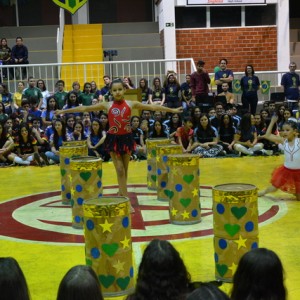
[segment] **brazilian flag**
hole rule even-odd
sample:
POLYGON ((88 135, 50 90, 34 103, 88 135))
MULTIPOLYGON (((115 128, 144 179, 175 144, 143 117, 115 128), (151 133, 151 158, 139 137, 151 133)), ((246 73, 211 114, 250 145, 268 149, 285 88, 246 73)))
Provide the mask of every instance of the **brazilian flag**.
POLYGON ((241 83, 239 79, 234 79, 232 83, 232 89, 234 94, 241 94, 242 92, 241 87, 241 83))
POLYGON ((262 80, 261 83, 261 93, 264 94, 269 94, 270 90, 271 82, 267 80, 262 80))

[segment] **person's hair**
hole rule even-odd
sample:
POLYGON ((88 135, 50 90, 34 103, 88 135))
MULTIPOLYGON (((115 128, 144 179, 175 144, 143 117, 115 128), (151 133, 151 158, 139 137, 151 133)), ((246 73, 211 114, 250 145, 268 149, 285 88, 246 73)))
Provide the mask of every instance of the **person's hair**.
POLYGON ((255 71, 253 66, 249 64, 250 65, 246 65, 245 70, 245 76, 249 75, 248 74, 247 71, 247 67, 251 67, 252 71, 252 75, 254 75, 255 71))
POLYGON ((9 94, 9 92, 8 85, 4 83, 0 83, 0 84, 3 88, 3 94, 5 95, 9 94))
POLYGON ((192 124, 193 120, 191 116, 186 116, 182 119, 182 123, 186 124, 187 122, 191 122, 192 124))
POLYGON ((138 119, 139 121, 139 125, 141 122, 141 120, 139 116, 133 115, 135 116, 131 116, 130 123, 132 125, 134 119, 138 119))
POLYGON ((174 82, 178 89, 180 89, 180 85, 178 80, 175 75, 175 73, 170 73, 166 76, 163 86, 164 88, 168 88, 166 87, 170 84, 169 80, 172 75, 174 78, 174 82))
POLYGON ((224 118, 227 117, 229 118, 228 128, 231 132, 233 135, 235 132, 235 130, 233 126, 234 126, 233 123, 232 117, 229 113, 225 113, 221 115, 220 122, 219 133, 221 134, 225 134, 227 130, 226 130, 224 122, 224 118))
POLYGON ((145 78, 141 78, 139 81, 139 88, 143 91, 147 91, 148 87, 148 80, 145 78), (143 81, 145 82, 145 86, 142 88, 140 84, 142 80, 143 81))
POLYGON ((6 41, 6 48, 9 48, 7 44, 7 39, 5 38, 1 38, 1 42, 0 40, 1 47, 4 47, 2 45, 2 41, 6 41))
POLYGON ((251 120, 251 114, 249 113, 245 113, 242 117, 240 123, 240 127, 241 131, 243 131, 248 132, 251 128, 252 127, 251 120))
POLYGON ((66 128, 65 124, 62 119, 56 119, 54 123, 53 130, 54 128, 53 143, 56 149, 60 148, 59 147, 59 136, 57 131, 55 127, 55 125, 58 121, 59 122, 62 124, 62 140, 65 141, 66 139, 66 128))
POLYGON ((102 137, 102 135, 103 127, 101 122, 100 119, 96 118, 94 118, 93 120, 92 118, 91 125, 91 131, 90 136, 93 136, 91 137, 95 136, 102 137), (92 124, 94 122, 95 122, 99 124, 99 127, 98 132, 94 132, 94 130, 92 124))
POLYGON ((284 284, 284 273, 282 264, 278 256, 271 250, 264 248, 257 248, 259 249, 254 249, 248 252, 241 258, 233 278, 233 286, 231 296, 231 300, 238 300, 242 299, 253 300, 286 300, 286 290, 284 284))
POLYGON ((230 298, 222 291, 216 286, 214 284, 210 283, 201 283, 199 288, 195 289, 192 293, 188 295, 186 299, 189 300, 229 300, 230 298))
POLYGON ((40 90, 45 91, 46 91, 46 88, 45 81, 41 79, 38 79, 37 82, 37 87, 40 81, 41 82, 43 83, 43 88, 40 90))
POLYGON ((152 133, 151 137, 153 138, 162 137, 167 137, 167 133, 165 132, 163 124, 161 120, 155 120, 152 127, 152 133), (155 126, 158 122, 159 125, 160 123, 161 129, 160 133, 157 132, 155 126))
POLYGON ((288 125, 294 130, 298 130, 298 125, 295 118, 295 121, 294 121, 289 118, 289 120, 284 122, 283 125, 284 127, 284 125, 288 125))
POLYGON ((0 284, 1 300, 30 300, 30 294, 25 277, 18 263, 14 258, 10 257, 0 257, 0 284))
POLYGON ((154 239, 149 244, 145 250, 139 267, 135 292, 132 298, 137 300, 142 299, 146 300, 147 299, 172 300, 183 299, 188 291, 188 286, 190 282, 190 275, 187 270, 182 259, 176 249, 167 241, 163 240, 154 239))
POLYGON ((89 85, 91 88, 91 83, 89 82, 85 82, 83 88, 83 94, 85 92, 85 88, 89 85))
POLYGON ((62 80, 58 80, 55 85, 56 86, 58 86, 58 84, 63 84, 63 86, 65 86, 65 82, 62 80))
POLYGON ((108 114, 104 112, 103 111, 99 117, 103 130, 108 131, 109 129, 109 123, 108 114), (107 122, 105 126, 105 129, 102 124, 101 119, 102 116, 105 116, 107 120, 107 122))
MULTIPOLYGON (((182 120, 181 115, 177 113, 173 113, 170 117, 169 124, 169 128, 171 132, 173 128, 174 129, 176 130, 177 128, 182 126, 182 120), (176 125, 174 125, 173 118, 175 116, 179 117, 178 118, 178 123, 177 121, 176 125)), ((189 119, 191 120, 190 116, 189 119)))
POLYGON ((126 78, 128 80, 129 86, 134 87, 134 85, 131 78, 127 76, 125 76, 124 79, 126 78))
POLYGON ((215 136, 215 132, 211 125, 211 122, 209 117, 207 113, 201 113, 199 120, 199 122, 197 126, 198 128, 196 132, 197 137, 200 139, 205 136, 206 137, 208 137, 215 136), (208 123, 206 129, 204 129, 200 121, 202 117, 206 117, 208 119, 208 123))
POLYGON ((19 142, 25 142, 21 133, 22 128, 26 128, 26 129, 28 133, 28 141, 31 142, 33 141, 33 138, 31 133, 31 129, 28 124, 28 123, 23 122, 23 123, 20 124, 19 129, 18 136, 19 142))
POLYGON ((57 295, 57 300, 104 300, 101 292, 101 288, 97 277, 91 266, 79 265, 71 268, 65 275, 60 283, 57 295))
POLYGON ((227 66, 228 62, 229 61, 225 58, 221 58, 219 61, 219 65, 221 62, 221 61, 225 61, 227 66))
POLYGON ((155 81, 159 80, 157 81, 159 81, 159 86, 158 87, 160 91, 162 89, 161 80, 159 77, 155 77, 154 79, 153 77, 152 86, 154 91, 157 90, 155 83, 155 81))
POLYGON ((81 133, 80 131, 82 138, 85 136, 84 130, 84 126, 82 122, 83 121, 75 121, 73 125, 73 133, 75 129, 75 127, 78 123, 81 127, 81 133))
POLYGON ((112 78, 108 75, 104 75, 103 78, 104 80, 106 78, 110 79, 112 78))
POLYGON ((108 88, 112 89, 112 86, 115 84, 122 84, 122 85, 125 89, 125 85, 124 82, 119 78, 115 78, 117 79, 112 80, 110 84, 110 87, 108 88))
POLYGON ((78 95, 76 92, 72 91, 71 91, 67 94, 66 99, 66 103, 68 108, 71 108, 71 105, 72 105, 79 106, 79 102, 78 95), (70 97, 72 95, 74 95, 76 97, 75 102, 71 102, 73 103, 71 104, 70 97))
POLYGON ((80 88, 80 83, 78 81, 74 81, 72 84, 72 87, 73 89, 75 85, 79 85, 80 88))
POLYGON ((16 42, 19 38, 22 42, 23 40, 23 38, 19 36, 17 37, 16 38, 16 42))
POLYGON ((223 109, 224 107, 224 106, 222 102, 218 101, 218 103, 217 101, 214 105, 215 110, 217 106, 222 106, 223 109))

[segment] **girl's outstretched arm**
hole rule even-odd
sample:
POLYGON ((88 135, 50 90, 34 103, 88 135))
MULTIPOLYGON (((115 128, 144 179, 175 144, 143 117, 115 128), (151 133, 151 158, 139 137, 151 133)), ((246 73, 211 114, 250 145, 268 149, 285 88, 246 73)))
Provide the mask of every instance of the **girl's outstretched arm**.
POLYGON ((273 126, 275 125, 278 119, 278 116, 273 116, 265 134, 263 137, 264 138, 272 142, 277 143, 283 143, 284 141, 284 139, 280 136, 275 135, 271 133, 272 131, 273 126))
POLYGON ((95 105, 83 106, 79 106, 72 108, 64 110, 57 110, 55 111, 55 115, 59 115, 67 113, 74 113, 79 112, 79 113, 96 111, 100 111, 108 108, 108 102, 102 102, 95 105))
POLYGON ((135 108, 143 110, 159 111, 163 111, 173 113, 181 113, 183 112, 183 108, 182 107, 176 108, 169 108, 164 106, 149 104, 143 104, 137 101, 131 101, 132 108, 135 108))

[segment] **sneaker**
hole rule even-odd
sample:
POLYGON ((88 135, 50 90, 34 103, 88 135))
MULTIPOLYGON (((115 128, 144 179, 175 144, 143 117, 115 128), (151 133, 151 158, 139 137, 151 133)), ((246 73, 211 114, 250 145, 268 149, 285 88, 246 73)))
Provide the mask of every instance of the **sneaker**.
POLYGON ((34 153, 33 158, 34 156, 34 160, 38 166, 42 167, 42 162, 40 157, 38 153, 34 153))
POLYGON ((42 158, 47 166, 51 165, 50 164, 48 159, 45 153, 41 152, 43 153, 40 153, 41 158, 42 158))
POLYGON ((274 155, 273 154, 273 150, 268 150, 262 149, 263 154, 267 155, 268 156, 274 155))

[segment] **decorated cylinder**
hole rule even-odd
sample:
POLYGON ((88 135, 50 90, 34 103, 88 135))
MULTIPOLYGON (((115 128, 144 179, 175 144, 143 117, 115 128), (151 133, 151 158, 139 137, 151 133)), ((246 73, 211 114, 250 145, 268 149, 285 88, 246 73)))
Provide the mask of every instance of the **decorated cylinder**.
POLYGON ((129 199, 124 197, 101 197, 103 198, 85 201, 83 205, 86 264, 91 266, 96 273, 101 285, 102 292, 105 297, 124 295, 132 292, 134 285, 134 273, 132 257, 131 223, 130 214, 130 206, 129 199))
POLYGON ((83 201, 97 198, 102 197, 103 193, 102 174, 102 162, 101 158, 85 156, 85 157, 72 158, 70 161, 70 170, 71 178, 70 176, 71 186, 71 195, 72 217, 72 228, 83 228, 83 201))
POLYGON ((180 145, 170 144, 168 145, 157 145, 156 148, 156 155, 157 183, 157 199, 161 201, 169 201, 169 199, 164 192, 167 186, 168 180, 168 169, 169 169, 167 165, 168 160, 168 156, 174 154, 182 154, 182 148, 180 145))
POLYGON ((156 159, 157 155, 156 148, 157 145, 170 144, 170 140, 167 138, 156 138, 154 139, 147 139, 146 141, 147 155, 147 186, 149 190, 157 190, 157 184, 156 159))
POLYGON ((86 146, 87 148, 87 140, 75 140, 73 141, 63 141, 63 146, 70 146, 74 147, 79 146, 86 146))
POLYGON ((213 188, 213 220, 214 238, 215 260, 215 277, 219 280, 231 282, 235 271, 241 257, 250 250, 258 247, 258 216, 257 193, 257 189, 254 185, 246 184, 233 183, 218 185, 213 188))
POLYGON ((169 198, 169 206, 170 222, 174 224, 185 225, 199 223, 201 220, 201 214, 199 194, 199 155, 181 154, 168 155, 168 165, 169 169, 167 186, 164 190, 164 194, 169 198))
POLYGON ((70 159, 76 157, 83 156, 87 156, 87 147, 85 146, 62 146, 59 148, 60 160, 61 184, 61 189, 62 203, 65 204, 70 204, 71 202, 71 187, 70 178, 71 176, 69 168, 70 166, 70 159))

